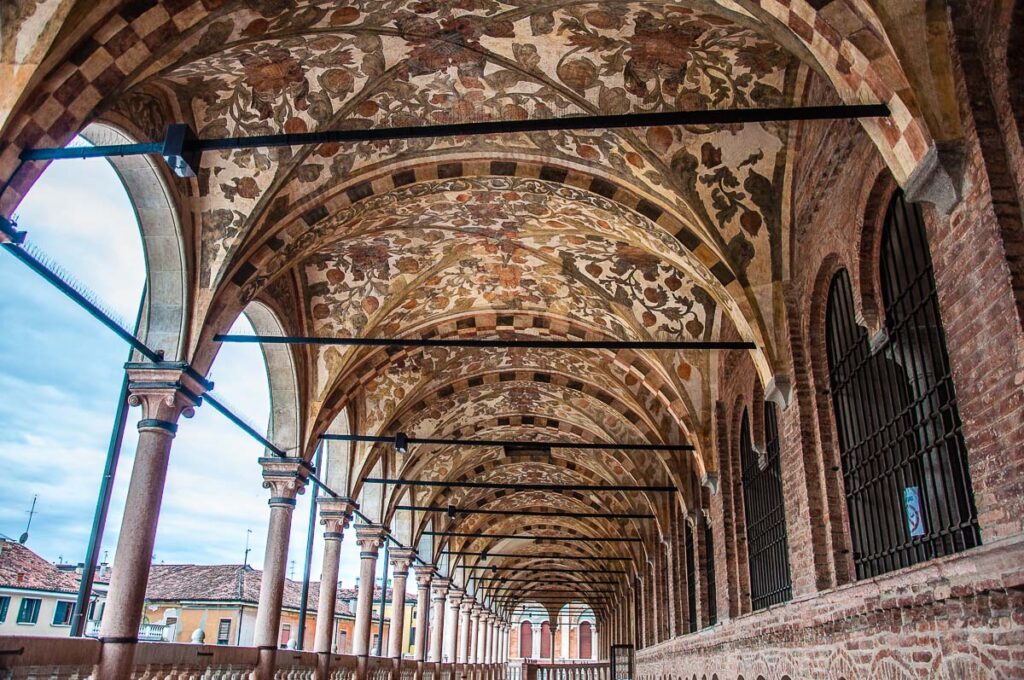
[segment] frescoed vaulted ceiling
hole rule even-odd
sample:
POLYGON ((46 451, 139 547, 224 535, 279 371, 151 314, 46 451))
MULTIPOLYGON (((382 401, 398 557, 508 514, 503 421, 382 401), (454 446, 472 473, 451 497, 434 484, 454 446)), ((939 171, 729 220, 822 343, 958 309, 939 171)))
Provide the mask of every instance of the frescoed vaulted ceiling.
MULTIPOLYGON (((791 122, 501 134, 223 151, 204 154, 197 178, 178 187, 192 263, 188 360, 206 370, 217 354, 213 334, 226 331, 250 302, 265 304, 289 334, 330 337, 584 338, 594 340, 748 340, 758 345, 752 356, 765 384, 778 368, 778 286, 786 272, 791 122)), ((146 32, 146 57, 134 58, 145 14, 114 14, 95 37, 112 58, 130 64, 122 81, 94 85, 104 92, 99 118, 144 139, 160 139, 168 122, 188 122, 201 138, 644 112, 795 106, 812 78, 836 79, 812 52, 814 38, 779 24, 754 0, 611 1, 607 0, 203 0, 201 9, 175 15, 175 40, 161 40, 165 28, 146 32)), ((376 472, 416 479, 505 482, 676 485, 685 511, 697 510, 701 482, 713 486, 718 463, 707 452, 714 433, 717 357, 708 351, 487 349, 387 349, 299 346, 290 348, 298 380, 300 449, 307 457, 339 413, 361 434, 589 442, 694 444, 693 454, 556 449, 548 456, 513 455, 499 448, 420 447, 403 456, 384 444, 357 448, 355 493, 361 478, 376 472)), ((650 494, 506 492, 491 489, 399 487, 379 505, 391 514, 400 502, 480 508, 654 513, 656 521, 429 514, 420 519, 465 530, 532 531, 535 535, 658 536, 667 501, 650 494)), ((454 539, 449 547, 568 555, 595 550, 593 545, 454 539)), ((615 554, 640 556, 633 545, 608 543, 615 554)), ((873 98, 843 84, 838 99, 873 98)), ((866 66, 838 64, 858 77, 866 66)))

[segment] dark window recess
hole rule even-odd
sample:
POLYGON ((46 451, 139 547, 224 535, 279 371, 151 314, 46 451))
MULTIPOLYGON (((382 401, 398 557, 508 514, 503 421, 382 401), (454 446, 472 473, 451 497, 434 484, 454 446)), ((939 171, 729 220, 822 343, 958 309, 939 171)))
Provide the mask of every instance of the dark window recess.
POLYGON ((714 550, 714 540, 711 525, 705 520, 703 529, 706 556, 705 569, 705 576, 707 583, 708 603, 707 607, 708 613, 708 619, 707 626, 711 626, 717 624, 717 597, 714 550))
POLYGON ((58 601, 55 606, 52 624, 56 626, 65 626, 70 625, 73 607, 74 603, 69 601, 58 601))
POLYGON ((22 624, 34 624, 37 622, 41 604, 41 600, 33 598, 22 598, 17 619, 17 623, 22 624))
POLYGON ((856 324, 851 281, 845 269, 838 272, 831 283, 826 318, 829 370, 857 578, 867 578, 981 544, 962 431, 939 311, 923 219, 918 207, 906 203, 899 193, 888 207, 881 246, 880 276, 886 320, 886 339, 874 352, 865 330, 856 324))
POLYGON ((752 444, 748 411, 743 411, 740 440, 740 459, 742 467, 742 483, 747 535, 748 560, 752 609, 756 610, 791 599, 791 580, 788 559, 788 548, 783 495, 780 468, 780 450, 775 405, 769 401, 764 403, 765 452, 759 453, 752 444))
POLYGON ((217 641, 217 645, 228 645, 230 642, 230 636, 232 621, 231 619, 220 619, 218 623, 217 641))
POLYGON ((0 624, 6 621, 10 603, 10 596, 0 596, 0 624))
POLYGON ((685 566, 687 583, 688 625, 688 632, 692 633, 697 631, 697 600, 696 577, 693 530, 689 522, 685 522, 684 533, 685 566))

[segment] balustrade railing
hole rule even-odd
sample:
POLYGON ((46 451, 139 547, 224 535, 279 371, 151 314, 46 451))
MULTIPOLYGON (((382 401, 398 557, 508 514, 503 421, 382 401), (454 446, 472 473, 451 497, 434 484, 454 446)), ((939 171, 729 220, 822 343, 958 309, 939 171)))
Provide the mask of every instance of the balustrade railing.
POLYGON ((522 664, 522 680, 610 680, 610 664, 606 662, 600 663, 590 663, 570 662, 552 664, 526 663, 522 664))
MULTIPOLYGON (((136 649, 132 680, 246 680, 258 664, 259 652, 253 647, 141 642, 136 649)), ((102 642, 91 638, 50 638, 19 636, 2 636, 0 640, 0 680, 95 680, 94 668, 99 659, 102 642)), ((369 657, 364 680, 507 680, 506 664, 487 664, 418 663, 414 661, 369 657)), ((359 680, 359 660, 356 656, 332 654, 326 662, 325 676, 317 676, 318 655, 314 653, 281 649, 276 656, 274 680, 312 680, 321 677, 331 680, 359 680)))

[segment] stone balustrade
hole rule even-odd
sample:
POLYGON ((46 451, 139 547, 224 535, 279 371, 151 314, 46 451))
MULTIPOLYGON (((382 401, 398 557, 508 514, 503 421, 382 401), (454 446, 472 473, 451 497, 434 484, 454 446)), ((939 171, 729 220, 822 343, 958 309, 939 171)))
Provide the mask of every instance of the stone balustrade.
POLYGON ((602 663, 580 663, 523 663, 521 676, 523 680, 610 680, 610 664, 606 662, 602 663))
MULTIPOLYGON (((176 643, 140 643, 136 649, 132 680, 246 680, 258 664, 259 654, 257 648, 176 643)), ((0 680, 95 680, 95 666, 99 659, 102 643, 92 638, 51 638, 20 636, 0 637, 0 680)), ((431 663, 371 657, 367 660, 365 680, 506 680, 505 664, 461 664, 431 663)), ((317 654, 310 652, 280 650, 276 658, 275 680, 315 680, 317 671, 317 654)), ((331 654, 328 680, 358 680, 358 660, 356 656, 331 654)))

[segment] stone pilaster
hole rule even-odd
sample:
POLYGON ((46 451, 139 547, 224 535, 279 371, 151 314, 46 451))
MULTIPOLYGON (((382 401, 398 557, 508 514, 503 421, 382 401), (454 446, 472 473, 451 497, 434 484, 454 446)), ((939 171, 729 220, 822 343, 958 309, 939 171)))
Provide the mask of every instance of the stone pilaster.
POLYGON ((190 373, 184 362, 126 364, 129 382, 129 404, 142 407, 142 417, 138 423, 139 438, 115 555, 114 567, 100 635, 103 644, 97 669, 98 677, 120 680, 130 679, 150 567, 172 443, 181 416, 191 418, 209 384, 190 373))

